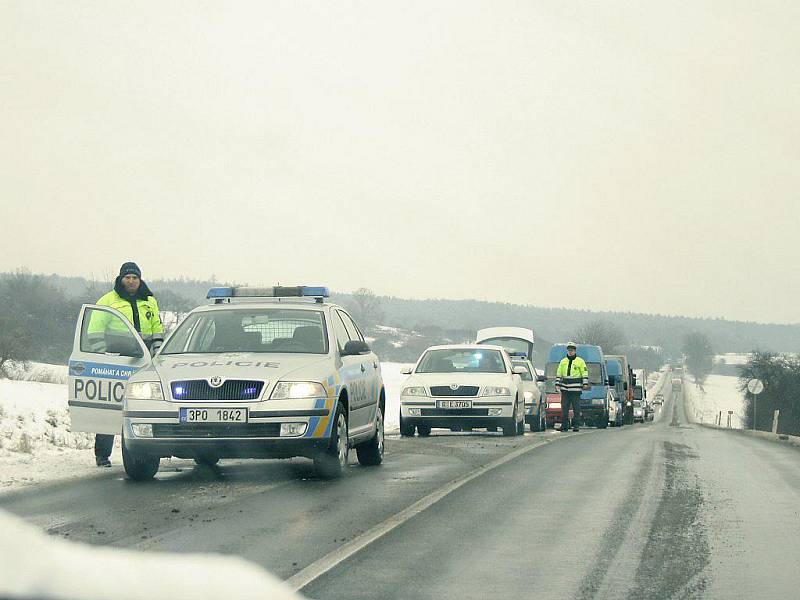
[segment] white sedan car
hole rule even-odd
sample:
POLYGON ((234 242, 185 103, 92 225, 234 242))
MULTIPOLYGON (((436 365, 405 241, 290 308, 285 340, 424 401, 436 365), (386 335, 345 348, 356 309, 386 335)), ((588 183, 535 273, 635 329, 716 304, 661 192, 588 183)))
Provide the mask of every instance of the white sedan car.
POLYGON ((524 431, 524 415, 525 407, 520 375, 527 371, 523 365, 514 366, 507 352, 499 346, 483 345, 448 345, 430 347, 422 355, 414 368, 405 372, 410 375, 401 391, 400 408, 400 427, 402 436, 413 436, 415 429, 421 437, 429 435, 432 428, 468 429, 501 427, 505 436, 521 435, 524 431))

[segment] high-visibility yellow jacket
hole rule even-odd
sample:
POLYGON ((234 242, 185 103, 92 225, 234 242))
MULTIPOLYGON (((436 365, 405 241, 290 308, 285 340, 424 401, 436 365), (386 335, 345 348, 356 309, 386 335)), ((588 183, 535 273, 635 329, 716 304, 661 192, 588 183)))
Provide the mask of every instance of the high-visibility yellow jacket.
MULTIPOLYGON (((145 283, 141 281, 139 289, 134 297, 128 296, 118 276, 114 289, 100 298, 96 304, 113 308, 123 314, 140 334, 145 342, 149 344, 153 338, 161 337, 164 330, 160 319, 157 301, 145 283)), ((90 338, 100 341, 105 334, 115 334, 128 333, 124 324, 110 314, 102 311, 94 311, 91 316, 87 332, 90 338)), ((104 350, 99 343, 96 350, 104 350)))
POLYGON ((585 361, 576 355, 574 358, 566 357, 560 361, 556 374, 558 387, 563 391, 581 391, 583 387, 589 383, 589 373, 585 361))

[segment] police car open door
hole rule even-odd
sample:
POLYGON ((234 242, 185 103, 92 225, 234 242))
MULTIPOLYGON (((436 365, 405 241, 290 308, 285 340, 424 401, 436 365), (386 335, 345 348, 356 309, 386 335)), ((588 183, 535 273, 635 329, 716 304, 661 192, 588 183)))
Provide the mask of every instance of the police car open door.
POLYGON ((122 403, 126 382, 131 374, 150 361, 150 355, 144 343, 128 320, 119 312, 109 307, 90 305, 82 305, 76 328, 72 353, 69 360, 68 383, 68 400, 72 431, 109 434, 120 434, 122 429, 122 403))

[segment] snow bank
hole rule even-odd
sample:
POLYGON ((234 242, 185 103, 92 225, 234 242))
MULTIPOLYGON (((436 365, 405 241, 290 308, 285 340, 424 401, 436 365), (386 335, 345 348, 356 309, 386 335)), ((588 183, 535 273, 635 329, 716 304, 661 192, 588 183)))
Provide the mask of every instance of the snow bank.
POLYGON ((85 600, 114 598, 118 600, 159 599, 171 600, 186 599, 235 600, 248 598, 263 598, 273 600, 288 600, 302 598, 279 580, 256 565, 236 557, 197 554, 144 553, 127 550, 95 547, 50 537, 4 511, 0 512, 0 598, 51 598, 85 600))
POLYGON ((731 427, 735 429, 745 429, 745 397, 738 388, 739 382, 738 377, 717 375, 710 375, 702 387, 695 384, 690 377, 684 377, 684 392, 686 400, 687 417, 693 422, 711 424, 716 424, 720 411, 722 411, 721 426, 727 426, 728 411, 733 411, 731 418, 731 427))
MULTIPOLYGON (((0 380, 0 493, 49 480, 93 474, 97 473, 93 453, 94 435, 71 432, 67 401, 67 388, 65 384, 40 383, 31 381, 0 380)), ((112 456, 112 460, 119 464, 121 459, 118 448, 112 456)))

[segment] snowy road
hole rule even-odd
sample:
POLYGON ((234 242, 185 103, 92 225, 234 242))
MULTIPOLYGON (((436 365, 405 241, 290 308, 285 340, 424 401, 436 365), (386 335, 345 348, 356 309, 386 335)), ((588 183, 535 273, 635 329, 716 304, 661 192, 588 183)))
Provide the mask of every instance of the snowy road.
POLYGON ((1 497, 0 506, 57 535, 70 539, 144 550, 215 551, 252 559, 280 577, 308 583, 302 591, 311 598, 484 598, 501 593, 501 597, 594 598, 716 598, 791 597, 800 584, 796 563, 800 548, 798 449, 687 423, 681 403, 674 402, 666 391, 667 402, 653 424, 564 435, 552 431, 513 439, 487 434, 444 434, 425 439, 390 438, 385 465, 375 470, 353 464, 343 480, 327 482, 314 479, 307 460, 223 462, 219 470, 192 468, 160 472, 156 482, 133 485, 116 472, 1 497), (500 459, 508 461, 469 480, 461 479, 500 459), (405 510, 422 499, 422 509, 405 510))

